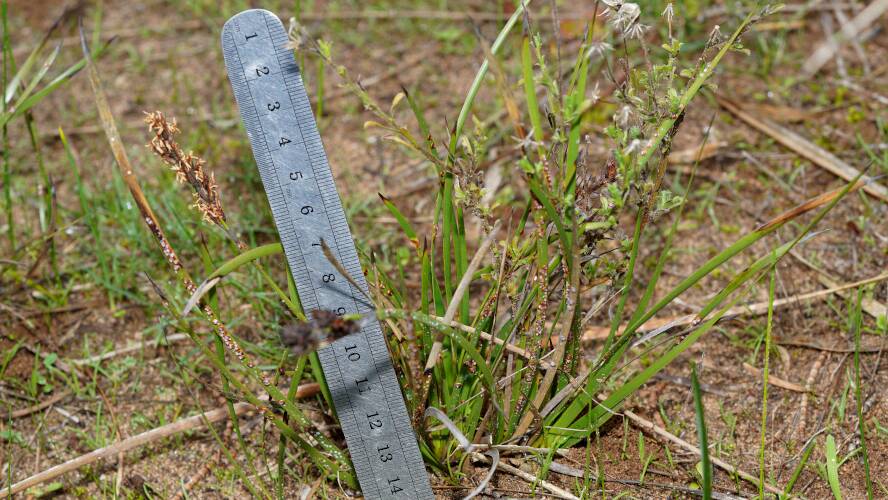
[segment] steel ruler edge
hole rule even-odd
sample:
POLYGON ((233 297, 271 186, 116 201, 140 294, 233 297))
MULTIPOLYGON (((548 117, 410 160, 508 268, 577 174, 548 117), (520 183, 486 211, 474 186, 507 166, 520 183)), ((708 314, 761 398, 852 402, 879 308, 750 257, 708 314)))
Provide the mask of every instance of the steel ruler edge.
POLYGON ((371 304, 365 299, 368 289, 294 54, 287 46, 288 37, 281 21, 269 10, 245 10, 229 19, 222 30, 222 45, 226 67, 288 262, 305 310, 324 309, 343 314, 359 313, 365 318, 359 332, 338 340, 318 353, 363 494, 368 498, 434 498, 423 461, 380 325, 371 304), (320 245, 322 237, 342 265, 364 292, 355 289, 326 258, 320 245))

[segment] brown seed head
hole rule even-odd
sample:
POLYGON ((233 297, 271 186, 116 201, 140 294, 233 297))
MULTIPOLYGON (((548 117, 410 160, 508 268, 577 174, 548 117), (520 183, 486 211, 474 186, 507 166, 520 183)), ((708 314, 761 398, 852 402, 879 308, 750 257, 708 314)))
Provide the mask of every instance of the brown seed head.
POLYGON ((318 309, 310 312, 311 319, 305 322, 291 323, 283 327, 280 332, 281 342, 286 346, 290 348, 293 355, 298 356, 311 352, 333 341, 360 330, 357 321, 344 318, 331 311, 318 309))
POLYGON ((145 121, 150 129, 155 135, 147 146, 176 172, 176 178, 180 183, 188 184, 194 189, 195 205, 207 221, 222 225, 225 221, 225 216, 218 190, 213 173, 206 173, 206 161, 190 152, 185 155, 174 137, 179 131, 176 120, 168 121, 159 110, 152 113, 146 113, 145 121))

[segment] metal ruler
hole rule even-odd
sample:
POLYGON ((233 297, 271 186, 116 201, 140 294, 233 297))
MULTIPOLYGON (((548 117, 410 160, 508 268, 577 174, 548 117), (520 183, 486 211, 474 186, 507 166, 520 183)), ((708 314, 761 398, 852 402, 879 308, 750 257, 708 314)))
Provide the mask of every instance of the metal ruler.
POLYGON ((319 351, 321 364, 363 493, 368 498, 434 498, 423 462, 381 328, 371 304, 365 299, 368 289, 300 73, 292 50, 286 47, 288 37, 280 20, 272 13, 259 9, 241 12, 227 21, 222 32, 222 43, 226 67, 289 265, 305 310, 324 309, 341 314, 361 314, 365 319, 359 332, 340 339, 319 351), (325 257, 321 244, 322 238, 343 267, 363 291, 356 289, 325 257))

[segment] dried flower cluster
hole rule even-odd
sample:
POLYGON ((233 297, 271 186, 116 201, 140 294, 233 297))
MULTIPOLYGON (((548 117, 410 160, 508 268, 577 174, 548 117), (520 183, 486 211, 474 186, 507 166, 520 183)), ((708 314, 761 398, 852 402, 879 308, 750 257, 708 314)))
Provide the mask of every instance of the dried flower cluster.
POLYGON ((317 309, 311 312, 309 321, 288 324, 283 327, 280 333, 281 341, 285 346, 289 347, 294 357, 306 354, 320 348, 333 341, 358 331, 360 326, 356 321, 342 317, 332 311, 317 309))
POLYGON ((207 221, 224 226, 225 216, 214 177, 213 173, 206 173, 206 161, 190 152, 185 155, 174 137, 179 131, 176 120, 168 121, 159 110, 152 113, 146 113, 145 121, 155 136, 147 146, 176 172, 177 180, 182 183, 187 183, 194 189, 196 202, 195 206, 203 215, 207 221))
POLYGON ((630 2, 625 2, 621 0, 602 0, 607 7, 603 15, 610 16, 612 24, 623 32, 627 37, 640 39, 644 33, 649 27, 638 22, 641 14, 641 10, 638 4, 630 2))

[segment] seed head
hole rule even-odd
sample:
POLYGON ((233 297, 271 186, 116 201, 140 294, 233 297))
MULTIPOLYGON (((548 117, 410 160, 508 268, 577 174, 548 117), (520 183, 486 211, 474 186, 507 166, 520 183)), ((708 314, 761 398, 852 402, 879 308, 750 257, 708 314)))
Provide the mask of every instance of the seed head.
POLYGON ((720 30, 720 25, 715 25, 711 32, 710 32, 708 40, 706 44, 706 50, 717 45, 723 40, 723 36, 720 30))
POLYGON ((590 57, 595 56, 604 56, 608 52, 612 51, 613 47, 610 43, 603 41, 595 41, 590 44, 588 51, 590 57))
POLYGON ((624 129, 628 127, 632 112, 630 105, 623 105, 619 110, 614 116, 614 119, 620 127, 624 129))
POLYGON ((674 17, 674 8, 672 2, 668 3, 661 15, 663 17, 667 20, 668 23, 671 23, 674 17))
POLYGON ((168 121, 159 110, 152 113, 146 113, 145 121, 150 129, 155 135, 148 145, 151 150, 175 171, 177 180, 181 183, 190 185, 194 190, 195 206, 203 215, 205 220, 224 226, 225 217, 214 176, 212 172, 206 173, 206 162, 191 152, 185 155, 173 136, 179 133, 176 120, 168 121))
POLYGON ((602 0, 608 6, 609 10, 605 10, 604 14, 611 17, 611 23, 629 36, 636 36, 640 33, 643 33, 644 28, 639 29, 635 29, 640 16, 641 10, 638 4, 630 2, 624 2, 621 0, 602 0))

